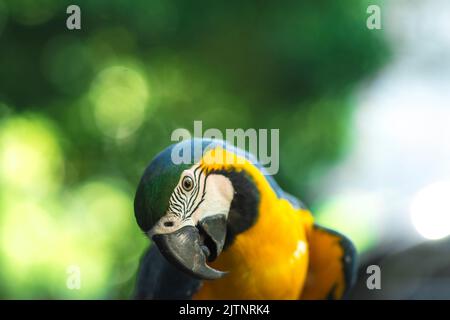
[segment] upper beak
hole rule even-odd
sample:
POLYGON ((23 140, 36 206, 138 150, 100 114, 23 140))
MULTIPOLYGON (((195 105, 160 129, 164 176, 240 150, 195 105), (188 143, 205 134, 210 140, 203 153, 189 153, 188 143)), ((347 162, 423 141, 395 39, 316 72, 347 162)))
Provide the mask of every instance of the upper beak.
POLYGON ((171 233, 165 234, 155 234, 152 238, 163 255, 178 268, 199 279, 211 280, 223 277, 226 273, 212 268, 206 264, 206 261, 212 261, 222 252, 226 234, 226 217, 223 215, 216 215, 204 218, 198 223, 198 227, 190 226, 185 226, 171 233))

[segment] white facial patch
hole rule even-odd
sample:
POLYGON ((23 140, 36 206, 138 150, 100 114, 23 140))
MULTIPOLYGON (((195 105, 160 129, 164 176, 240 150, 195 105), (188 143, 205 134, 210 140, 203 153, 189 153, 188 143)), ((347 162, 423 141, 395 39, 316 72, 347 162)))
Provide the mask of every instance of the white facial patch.
POLYGON ((187 225, 194 226, 202 219, 208 216, 222 214, 227 217, 234 194, 234 190, 230 180, 223 175, 215 174, 206 175, 203 169, 199 165, 195 165, 189 169, 183 172, 169 200, 169 206, 167 212, 150 231, 149 235, 171 233, 187 225))
POLYGON ((183 220, 190 219, 201 203, 204 199, 206 191, 205 188, 205 184, 207 177, 199 165, 186 170, 181 174, 180 179, 169 200, 169 204, 168 213, 171 213, 183 220))
POLYGON ((210 174, 206 181, 206 193, 204 199, 202 203, 194 214, 194 219, 196 222, 206 217, 214 215, 223 214, 227 218, 229 212, 231 203, 233 199, 234 193, 234 189, 232 185, 230 180, 226 177, 222 175, 216 174, 210 174))

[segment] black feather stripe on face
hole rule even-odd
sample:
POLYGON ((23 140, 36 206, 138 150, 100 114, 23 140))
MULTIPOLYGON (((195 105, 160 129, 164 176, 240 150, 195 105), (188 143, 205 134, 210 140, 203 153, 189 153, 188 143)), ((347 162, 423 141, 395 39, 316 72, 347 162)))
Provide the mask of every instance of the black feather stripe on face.
POLYGON ((199 165, 194 171, 194 179, 195 183, 194 184, 194 188, 192 192, 192 195, 188 202, 187 207, 187 212, 191 212, 189 216, 191 216, 195 210, 192 210, 198 195, 201 187, 200 180, 202 176, 203 170, 197 171, 201 168, 200 167, 199 165))
POLYGON ((190 218, 204 200, 206 192, 206 188, 205 188, 207 176, 205 173, 204 169, 199 166, 193 171, 194 177, 193 182, 194 184, 192 190, 187 191, 182 188, 182 179, 177 186, 169 199, 169 211, 173 213, 184 221, 190 218), (202 192, 199 191, 203 188, 202 192), (202 177, 204 177, 202 182, 202 177))
POLYGON ((196 178, 197 192, 192 197, 193 199, 192 204, 188 210, 188 212, 186 218, 190 218, 204 200, 205 199, 206 191, 206 183, 207 175, 201 167, 199 165, 194 171, 194 178, 196 178), (201 180, 202 174, 204 178, 203 183, 203 191, 201 195, 200 201, 196 204, 195 208, 192 209, 192 207, 195 203, 195 202, 198 197, 198 191, 200 190, 201 184, 201 180), (196 172, 200 167, 200 172, 196 172), (197 173, 198 177, 196 175, 197 173))

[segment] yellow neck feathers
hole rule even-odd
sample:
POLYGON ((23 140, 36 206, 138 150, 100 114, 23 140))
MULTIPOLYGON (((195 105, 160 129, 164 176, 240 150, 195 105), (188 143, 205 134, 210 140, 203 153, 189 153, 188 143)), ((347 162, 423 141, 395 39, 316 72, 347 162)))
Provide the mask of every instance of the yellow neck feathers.
POLYGON ((308 267, 308 249, 307 236, 313 224, 313 219, 309 211, 294 208, 290 202, 285 199, 278 198, 275 192, 259 169, 246 159, 221 148, 215 148, 204 155, 200 163, 206 170, 227 170, 243 171, 252 178, 260 194, 260 199, 257 222, 246 231, 236 236, 234 243, 217 258, 211 265, 220 270, 229 271, 228 275, 221 279, 212 281, 205 281, 199 292, 195 295, 193 299, 298 299, 302 290, 308 267))

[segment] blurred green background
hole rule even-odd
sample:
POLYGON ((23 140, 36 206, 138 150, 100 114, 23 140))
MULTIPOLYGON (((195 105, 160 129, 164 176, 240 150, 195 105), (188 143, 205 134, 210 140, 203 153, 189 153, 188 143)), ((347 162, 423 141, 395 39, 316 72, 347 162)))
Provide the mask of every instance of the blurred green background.
MULTIPOLYGON (((362 81, 374 75, 388 58, 388 51, 382 33, 366 29, 368 1, 285 1, 282 5, 265 1, 109 1, 0 0, 0 298, 128 298, 132 292, 138 261, 148 242, 134 221, 133 199, 136 186, 145 167, 156 153, 171 143, 169 134, 178 127, 193 130, 193 120, 203 120, 203 128, 280 128, 280 171, 275 178, 285 190, 299 197, 314 209, 321 206, 313 192, 316 181, 345 154, 352 142, 352 128, 349 124, 354 108, 354 91, 362 81), (68 30, 66 8, 71 3, 81 7, 81 30, 68 30), (81 269, 81 290, 69 290, 66 284, 70 265, 81 269)), ((357 245, 364 249, 367 244, 356 239, 357 245)))

